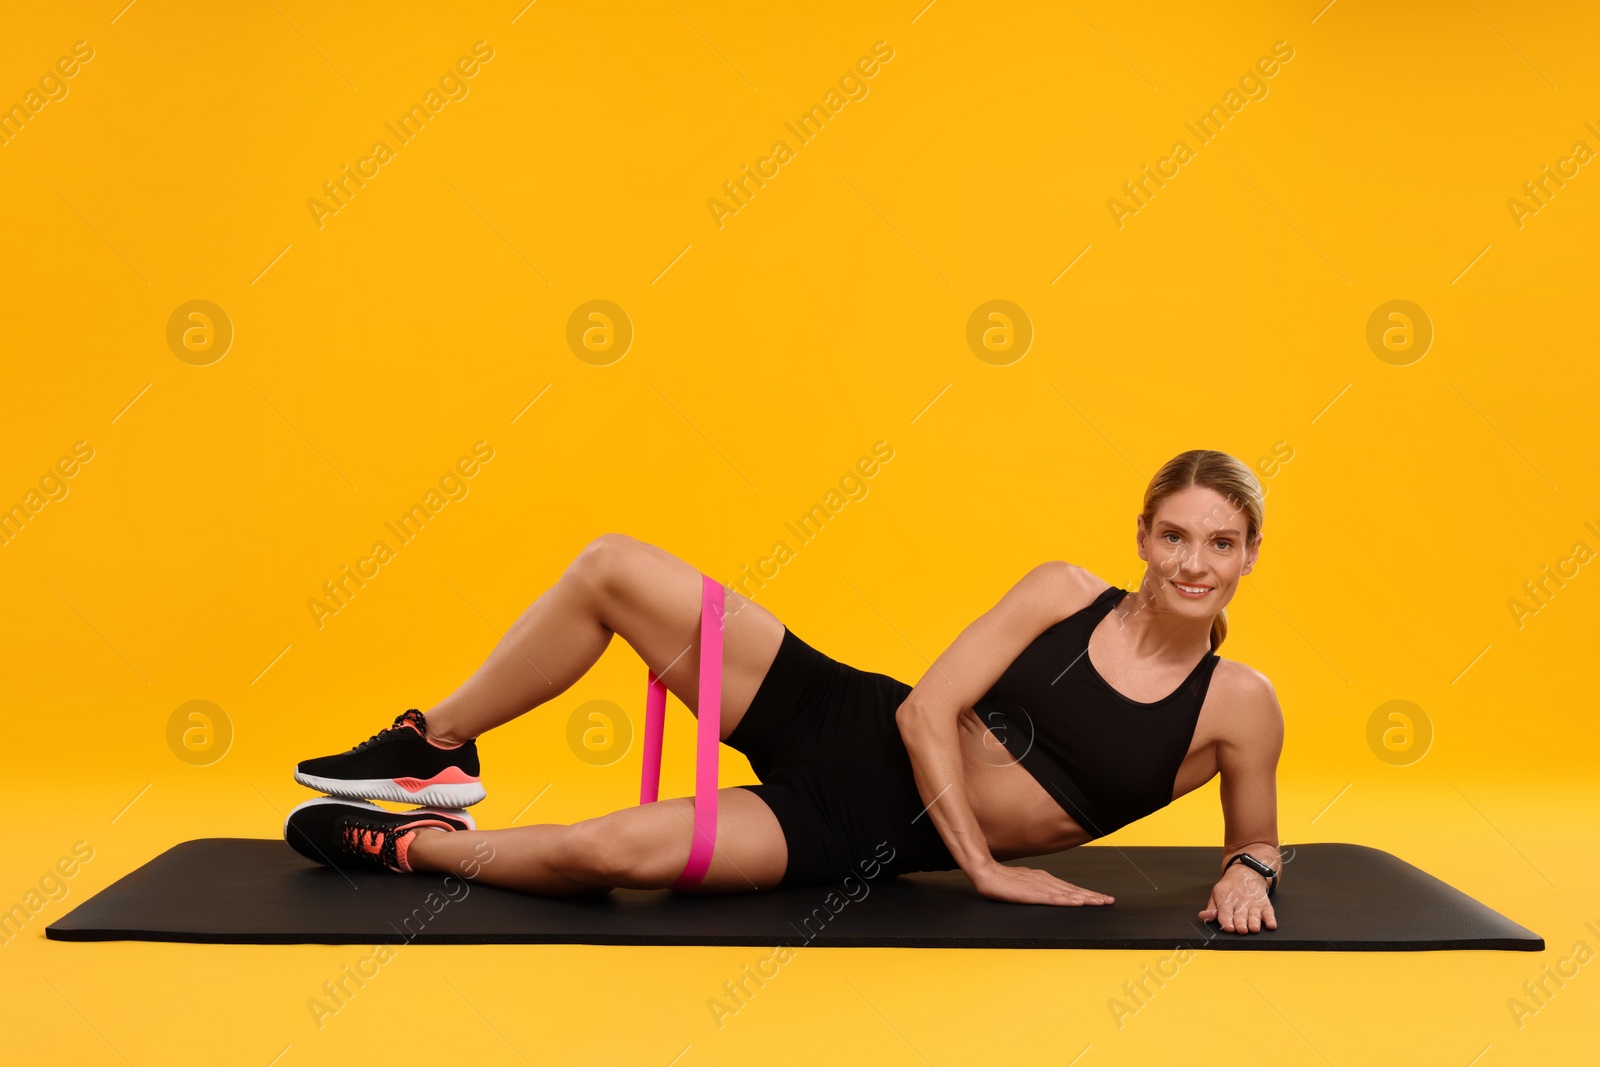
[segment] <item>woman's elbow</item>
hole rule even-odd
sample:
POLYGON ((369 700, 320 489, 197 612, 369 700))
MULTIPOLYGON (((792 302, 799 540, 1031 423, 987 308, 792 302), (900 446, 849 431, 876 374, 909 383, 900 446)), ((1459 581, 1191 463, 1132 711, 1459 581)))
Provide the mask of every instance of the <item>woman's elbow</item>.
POLYGON ((921 710, 920 705, 908 700, 898 706, 895 715, 895 723, 903 737, 913 730, 921 717, 921 710))
POLYGON ((899 706, 895 715, 895 720, 902 737, 922 735, 927 731, 929 725, 941 716, 939 709, 922 701, 908 699, 899 706))
POLYGON ((907 701, 894 709, 894 725, 899 726, 903 732, 909 725, 917 710, 917 705, 907 701))

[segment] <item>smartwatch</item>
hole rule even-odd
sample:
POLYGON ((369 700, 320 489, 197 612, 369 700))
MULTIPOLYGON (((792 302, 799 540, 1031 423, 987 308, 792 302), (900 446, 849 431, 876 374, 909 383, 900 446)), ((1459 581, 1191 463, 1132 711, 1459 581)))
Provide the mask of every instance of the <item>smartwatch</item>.
POLYGON ((1268 880, 1268 896, 1270 897, 1275 889, 1277 881, 1277 872, 1269 865, 1261 861, 1248 852, 1241 852, 1230 859, 1223 869, 1223 874, 1235 863, 1242 863, 1259 873, 1268 880))

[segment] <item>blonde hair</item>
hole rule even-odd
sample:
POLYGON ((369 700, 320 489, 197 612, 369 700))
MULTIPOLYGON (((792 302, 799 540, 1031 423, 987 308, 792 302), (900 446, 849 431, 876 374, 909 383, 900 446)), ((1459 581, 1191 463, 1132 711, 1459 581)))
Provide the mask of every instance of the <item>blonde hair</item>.
MULTIPOLYGON (((1258 481, 1248 466, 1229 454, 1213 450, 1189 450, 1172 458, 1154 475, 1145 491, 1141 516, 1147 531, 1152 528, 1156 512, 1162 501, 1172 494, 1193 486, 1211 489, 1224 497, 1230 505, 1244 513, 1247 523, 1245 546, 1253 545, 1259 536, 1264 520, 1264 496, 1258 481)), ((1227 635, 1228 627, 1225 608, 1215 616, 1211 631, 1211 648, 1214 653, 1227 635)))

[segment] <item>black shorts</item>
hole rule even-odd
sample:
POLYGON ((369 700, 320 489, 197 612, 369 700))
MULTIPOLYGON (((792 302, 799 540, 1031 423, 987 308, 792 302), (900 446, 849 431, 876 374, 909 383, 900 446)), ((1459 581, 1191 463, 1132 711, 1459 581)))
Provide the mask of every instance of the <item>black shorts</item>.
POLYGON ((743 718, 724 742, 748 758, 761 783, 745 786, 772 809, 787 841, 788 863, 778 888, 837 883, 848 874, 888 876, 911 871, 959 869, 919 796, 908 755, 895 722, 895 712, 913 687, 883 674, 863 671, 830 658, 786 629, 778 652, 743 718))

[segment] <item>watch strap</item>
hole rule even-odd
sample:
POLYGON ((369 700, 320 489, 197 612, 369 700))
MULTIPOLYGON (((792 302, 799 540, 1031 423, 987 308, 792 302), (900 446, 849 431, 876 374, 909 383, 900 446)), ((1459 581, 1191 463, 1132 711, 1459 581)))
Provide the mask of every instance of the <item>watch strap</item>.
POLYGON ((1268 880, 1268 897, 1275 890, 1278 879, 1278 873, 1262 861, 1245 851, 1241 851, 1230 858, 1223 868, 1223 874, 1235 863, 1243 863, 1251 869, 1256 871, 1268 880))

